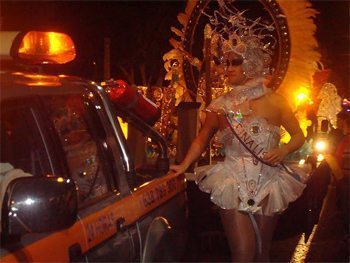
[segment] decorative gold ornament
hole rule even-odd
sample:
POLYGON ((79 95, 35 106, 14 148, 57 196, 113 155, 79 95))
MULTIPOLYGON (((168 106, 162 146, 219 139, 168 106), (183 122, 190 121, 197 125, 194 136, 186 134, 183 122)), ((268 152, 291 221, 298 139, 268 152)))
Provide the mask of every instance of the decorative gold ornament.
MULTIPOLYGON (((314 35, 316 28, 313 19, 318 12, 311 7, 311 3, 306 0, 291 1, 289 0, 261 0, 257 2, 262 4, 273 19, 278 33, 278 40, 279 52, 274 72, 269 85, 287 97, 293 106, 292 96, 289 96, 293 90, 301 86, 307 87, 311 87, 311 77, 317 69, 316 63, 320 58, 320 54, 316 50, 318 45, 314 35)), ((197 1, 189 0, 184 13, 179 13, 178 20, 182 26, 181 30, 172 27, 171 29, 181 40, 170 39, 170 43, 175 48, 163 56, 164 64, 167 74, 165 78, 169 80, 172 74, 169 64, 172 59, 177 59, 179 62, 179 83, 183 89, 188 90, 196 91, 198 81, 200 86, 201 80, 196 79, 192 71, 194 67, 199 71, 201 67, 202 63, 198 58, 193 57, 189 51, 191 48, 191 43, 193 36, 188 31, 192 28, 196 27, 202 11, 209 6, 211 1, 197 1)), ((235 1, 228 1, 233 3, 235 1)))
POLYGON ((317 97, 320 101, 319 108, 318 106, 317 116, 322 118, 322 117, 330 121, 330 122, 333 127, 337 127, 337 116, 336 118, 337 113, 341 111, 342 107, 341 108, 342 101, 341 97, 338 95, 337 90, 335 85, 331 83, 325 83, 322 87, 317 97))
POLYGON ((318 69, 317 64, 321 57, 320 53, 315 49, 319 46, 314 35, 316 31, 316 26, 313 21, 318 12, 311 7, 311 2, 304 0, 293 1, 285 0, 279 0, 277 1, 287 19, 290 39, 290 56, 288 65, 288 69, 279 89, 282 94, 289 98, 294 89, 302 86, 305 87, 312 87, 311 78, 318 69))

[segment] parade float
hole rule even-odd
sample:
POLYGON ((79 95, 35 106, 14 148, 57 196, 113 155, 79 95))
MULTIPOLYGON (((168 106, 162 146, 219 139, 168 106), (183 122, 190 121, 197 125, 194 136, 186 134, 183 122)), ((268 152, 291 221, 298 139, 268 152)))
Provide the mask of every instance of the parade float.
MULTIPOLYGON (((243 14, 249 18, 248 31, 251 24, 260 26, 262 30, 268 31, 270 25, 277 29, 271 33, 270 41, 266 43, 267 47, 273 50, 271 74, 268 76, 266 85, 287 98, 297 117, 306 137, 309 130, 319 130, 322 118, 327 118, 333 128, 336 127, 335 119, 336 113, 340 111, 340 99, 333 84, 328 82, 321 64, 321 55, 317 50, 319 46, 314 35, 316 30, 314 19, 317 13, 309 1, 264 0, 254 1, 211 1, 188 1, 184 12, 180 12, 177 17, 181 27, 170 27, 175 36, 169 40, 173 48, 163 56, 164 66, 167 72, 165 79, 171 82, 168 87, 155 91, 158 95, 154 97, 162 109, 162 115, 156 127, 168 140, 171 149, 171 153, 175 155, 177 142, 178 113, 177 109, 184 103, 199 103, 198 130, 203 119, 202 111, 213 99, 231 89, 225 84, 225 79, 214 64, 219 42, 211 28, 209 19, 216 18, 218 14, 224 10, 234 10, 243 14), (315 112, 316 121, 310 118, 308 113, 311 109, 315 112), (316 78, 320 83, 314 83, 316 78), (321 83, 321 87, 315 87, 321 83)), ((214 141, 210 152, 210 156, 220 156, 223 151, 214 141)), ((299 150, 299 155, 304 156, 310 153, 310 146, 306 145, 299 150)), ((290 138, 288 133, 284 132, 280 143, 287 143, 290 138)))
MULTIPOLYGON (((240 14, 247 18, 246 30, 256 30, 257 35, 269 36, 269 40, 264 43, 267 50, 271 50, 271 68, 264 85, 287 98, 307 139, 306 143, 297 151, 287 156, 285 162, 299 168, 304 169, 310 176, 310 165, 304 165, 306 161, 311 164, 311 168, 316 169, 309 157, 319 155, 319 163, 326 152, 326 148, 319 148, 321 135, 327 135, 331 128, 336 128, 336 114, 341 110, 341 98, 338 96, 336 86, 328 81, 329 72, 323 68, 316 38, 315 39, 316 26, 314 22, 317 12, 307 0, 294 1, 282 0, 234 1, 188 1, 184 11, 178 14, 179 27, 170 27, 175 36, 169 40, 173 48, 163 56, 164 66, 167 71, 166 80, 170 80, 170 85, 161 91, 164 97, 172 98, 161 105, 165 108, 157 125, 168 139, 176 161, 180 162, 184 157, 190 144, 204 119, 203 111, 213 99, 230 90, 223 73, 214 59, 220 57, 220 42, 211 25, 216 24, 225 28, 226 24, 221 24, 220 16, 224 16, 228 27, 237 23, 229 19, 240 19, 240 14), (177 129, 166 129, 173 126, 177 129), (187 110, 188 114, 183 113, 187 110)), ((304 232, 303 238, 307 241, 318 219, 327 184, 323 184, 321 188, 310 187, 303 197, 291 207, 289 214, 285 213, 275 234, 275 238, 284 238, 292 233, 304 232), (309 202, 310 193, 319 194, 316 202, 309 202), (287 234, 286 229, 293 230, 287 234)), ((202 207, 196 210, 200 218, 195 224, 202 232, 211 233, 217 228, 202 222, 207 216, 205 206, 213 207, 200 198, 195 185, 189 183, 188 189, 189 199, 192 203, 198 202, 191 208, 202 207)), ((224 156, 223 146, 214 139, 209 148, 198 162, 198 166, 222 160, 224 156)), ((282 130, 281 144, 289 143, 290 135, 282 130)), ((195 179, 192 173, 194 166, 190 166, 186 177, 189 181, 195 179)), ((246 33, 244 29, 234 32, 244 37, 246 33)), ((215 217, 215 213, 208 212, 210 217, 215 217)))
MULTIPOLYGON (((135 86, 139 93, 152 100, 161 112, 160 118, 154 125, 157 131, 167 139, 170 155, 178 160, 181 159, 190 142, 189 138, 179 137, 179 130, 188 135, 188 129, 198 131, 204 119, 203 110, 212 100, 231 89, 225 83, 225 77, 215 64, 219 42, 210 25, 210 20, 225 9, 240 12, 249 18, 247 29, 253 24, 265 31, 269 31, 269 26, 277 29, 270 33, 270 40, 265 45, 273 51, 271 72, 267 79, 266 85, 287 98, 297 117, 304 134, 308 139, 321 130, 322 121, 327 120, 330 128, 336 128, 336 114, 341 110, 341 98, 338 96, 336 86, 328 81, 330 70, 323 68, 317 42, 315 37, 316 27, 314 20, 317 13, 308 0, 292 1, 285 0, 227 1, 218 0, 204 1, 187 1, 185 10, 179 13, 177 17, 179 24, 170 28, 174 35, 169 41, 173 49, 164 54, 163 59, 166 72, 165 79, 169 84, 165 87, 155 87, 135 86), (191 120, 184 118, 196 127, 183 124, 184 130, 179 127, 179 118, 183 109, 195 109, 198 113, 196 118, 191 120), (179 157, 179 147, 181 152, 179 157)), ((314 140, 310 140, 308 144, 304 145, 295 155, 303 158, 312 151, 314 140)), ((214 140, 210 152, 210 156, 219 157, 223 155, 223 150, 214 140)), ((287 143, 290 138, 288 132, 284 132, 280 143, 287 143)), ((155 155, 157 151, 150 146, 147 150, 147 155, 155 155)))

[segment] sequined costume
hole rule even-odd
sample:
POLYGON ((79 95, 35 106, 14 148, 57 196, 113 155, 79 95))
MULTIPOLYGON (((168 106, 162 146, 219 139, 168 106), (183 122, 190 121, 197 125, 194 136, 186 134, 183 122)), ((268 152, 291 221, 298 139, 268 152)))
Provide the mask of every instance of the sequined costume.
MULTIPOLYGON (((266 215, 271 215, 281 212, 286 209, 289 203, 297 199, 301 194, 305 186, 302 182, 293 176, 280 166, 274 167, 269 166, 262 163, 253 157, 251 153, 247 151, 231 131, 229 127, 219 131, 217 135, 219 142, 223 144, 225 148, 225 160, 214 165, 197 167, 195 171, 199 188, 203 191, 211 194, 211 201, 224 209, 237 209, 248 212, 266 215)), ((256 79, 248 82, 244 85, 236 87, 230 92, 214 100, 206 110, 222 114, 226 114, 231 111, 242 113, 242 109, 246 108, 250 100, 263 96, 268 91, 263 84, 263 79, 256 79)), ((256 143, 267 150, 273 149, 278 146, 281 132, 280 127, 269 124, 264 118, 251 115, 249 109, 249 104, 247 110, 237 117, 244 128, 251 136, 256 143)))

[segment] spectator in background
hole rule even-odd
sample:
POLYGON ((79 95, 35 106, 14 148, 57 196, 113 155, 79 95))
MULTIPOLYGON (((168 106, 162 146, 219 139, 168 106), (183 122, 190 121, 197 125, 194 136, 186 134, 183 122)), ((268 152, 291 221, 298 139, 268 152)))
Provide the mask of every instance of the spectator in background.
POLYGON ((337 114, 337 127, 336 129, 332 129, 329 133, 329 144, 330 148, 329 151, 330 154, 334 154, 338 145, 343 138, 344 138, 343 129, 344 124, 345 120, 345 114, 343 110, 337 114))
POLYGON ((337 124, 338 128, 342 130, 344 136, 337 146, 335 153, 335 157, 339 166, 341 172, 340 176, 336 177, 337 201, 337 206, 340 212, 346 228, 348 235, 349 233, 349 193, 350 171, 350 108, 343 109, 343 110, 337 114, 338 122, 337 124))

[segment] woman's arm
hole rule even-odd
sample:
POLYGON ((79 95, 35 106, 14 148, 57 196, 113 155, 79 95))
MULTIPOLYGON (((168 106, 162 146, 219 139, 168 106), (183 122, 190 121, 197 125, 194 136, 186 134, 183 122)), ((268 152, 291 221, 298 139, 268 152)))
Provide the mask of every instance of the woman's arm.
POLYGON ((178 165, 171 165, 169 169, 173 171, 177 174, 184 173, 187 169, 194 161, 198 159, 206 147, 217 130, 219 126, 218 115, 212 112, 208 112, 203 126, 196 138, 193 141, 183 161, 178 165))
POLYGON ((287 144, 282 147, 273 149, 264 155, 264 160, 270 163, 275 164, 282 162, 286 155, 296 150, 302 146, 305 141, 305 138, 301 129, 298 121, 292 111, 287 101, 281 96, 277 94, 279 103, 281 115, 281 124, 291 136, 291 140, 287 144))

